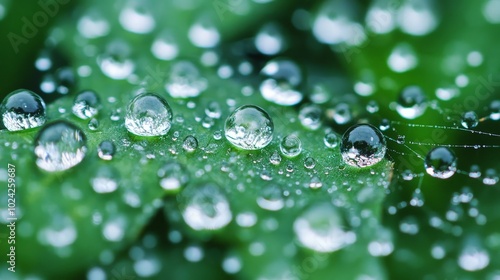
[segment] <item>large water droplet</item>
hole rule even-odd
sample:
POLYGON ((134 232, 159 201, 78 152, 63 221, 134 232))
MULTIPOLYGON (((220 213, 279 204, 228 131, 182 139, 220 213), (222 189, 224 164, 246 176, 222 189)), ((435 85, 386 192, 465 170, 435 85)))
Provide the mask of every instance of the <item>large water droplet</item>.
POLYGON ((275 59, 270 61, 269 61, 261 71, 261 74, 265 77, 260 86, 260 90, 263 97, 267 100, 276 104, 284 106, 291 106, 299 103, 303 98, 303 94, 297 89, 300 85, 302 81, 302 74, 300 69, 296 63, 290 60, 284 59, 275 59))
POLYGON ((406 119, 414 119, 419 117, 424 114, 427 107, 427 99, 422 89, 418 86, 408 86, 403 89, 399 95, 397 104, 396 109, 401 116, 406 119))
POLYGON ((384 158, 386 151, 386 142, 383 134, 375 127, 369 124, 360 124, 350 127, 343 136, 340 148, 343 160, 349 165, 359 167, 367 167, 375 164, 379 162, 384 158))
POLYGON ((179 198, 181 205, 182 215, 184 220, 189 226, 195 230, 216 230, 225 227, 232 220, 232 214, 226 197, 217 186, 211 183, 206 183, 195 187, 189 187, 184 190, 179 198))
POLYGON ((353 232, 345 231, 344 226, 343 219, 335 208, 331 204, 323 203, 311 207, 296 219, 293 227, 298 240, 302 246, 318 252, 334 252, 356 241, 356 236, 353 232))
POLYGON ((301 153, 302 149, 302 143, 298 136, 292 134, 283 138, 281 142, 280 143, 280 149, 283 155, 289 158, 292 158, 297 156, 301 153))
POLYGON ((0 107, 1 114, 3 123, 9 131, 18 131, 38 127, 44 124, 46 120, 46 107, 44 102, 40 96, 31 91, 23 89, 19 89, 12 92, 5 97, 0 107))
POLYGON ((457 158, 453 152, 453 151, 446 147, 437 147, 429 151, 425 159, 424 165, 427 173, 432 176, 437 178, 444 179, 449 178, 454 175, 457 169, 457 158))
POLYGON ((75 97, 74 102, 72 108, 72 112, 78 117, 82 119, 86 119, 94 117, 98 112, 98 108, 100 104, 99 98, 95 92, 91 90, 86 90, 81 92, 75 97))
POLYGON ((159 96, 153 93, 144 93, 137 96, 129 103, 125 118, 125 126, 128 131, 136 135, 145 136, 158 136, 167 134, 171 127, 172 117, 172 111, 166 100, 159 96))
POLYGON ((62 171, 70 168, 81 162, 85 156, 87 150, 86 143, 86 139, 84 133, 76 126, 68 122, 60 120, 49 124, 42 128, 35 139, 35 147, 34 151, 37 158, 36 163, 39 167, 47 171, 62 171))
POLYGON ((195 97, 201 94, 207 87, 207 82, 205 78, 201 77, 200 73, 198 69, 193 63, 186 61, 180 61, 173 64, 169 78, 165 86, 166 91, 174 98, 184 98, 195 97))
POLYGON ((225 127, 225 136, 230 143, 239 148, 247 150, 257 150, 265 147, 273 140, 274 125, 272 120, 265 110, 259 107, 252 105, 245 105, 238 108, 226 118, 225 127))

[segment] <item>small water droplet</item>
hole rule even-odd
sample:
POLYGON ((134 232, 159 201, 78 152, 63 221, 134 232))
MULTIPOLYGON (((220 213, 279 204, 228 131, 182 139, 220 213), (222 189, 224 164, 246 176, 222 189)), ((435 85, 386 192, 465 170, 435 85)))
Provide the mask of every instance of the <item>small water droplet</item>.
POLYGON ((232 219, 232 214, 226 197, 217 186, 211 183, 204 183, 204 184, 197 186, 185 188, 179 198, 181 206, 182 214, 184 220, 188 226, 195 230, 216 230, 225 227, 232 219))
POLYGON ((158 35, 154 41, 151 47, 151 51, 155 57, 161 60, 165 60, 167 61, 175 59, 179 53, 179 48, 172 34, 168 31, 164 31, 158 35))
POLYGON ((221 37, 219 32, 215 26, 208 18, 203 17, 193 24, 190 28, 188 32, 188 37, 192 44, 198 47, 203 48, 211 48, 216 46, 219 42, 221 37))
POLYGON ((316 176, 315 176, 313 177, 312 177, 310 182, 309 183, 309 188, 314 189, 318 189, 322 187, 323 185, 322 181, 316 176))
POLYGON ((19 89, 12 92, 6 96, 0 106, 0 110, 4 126, 10 131, 18 131, 38 127, 42 125, 46 122, 46 107, 42 98, 35 93, 31 91, 23 89, 19 89))
POLYGON ((194 136, 190 135, 186 137, 183 142, 183 148, 186 152, 191 153, 195 151, 198 147, 198 141, 194 136))
POLYGON ((277 24, 273 23, 269 23, 264 25, 258 32, 255 38, 255 46, 260 53, 267 55, 275 55, 283 51, 285 44, 281 29, 277 24))
POLYGON ((336 209, 331 204, 325 203, 320 203, 309 208, 296 219, 293 226, 294 231, 300 244, 305 247, 318 252, 334 252, 356 241, 356 237, 355 233, 347 231, 344 228, 343 219, 336 209))
POLYGON ((133 72, 135 68, 134 62, 130 59, 131 49, 129 45, 123 41, 116 40, 118 41, 113 41, 106 46, 106 52, 98 57, 98 63, 102 72, 107 76, 112 79, 118 80, 122 80, 128 78, 133 72))
POLYGON ((171 127, 172 117, 172 111, 166 100, 159 96, 153 93, 144 93, 135 97, 129 104, 127 108, 127 112, 125 118, 125 126, 128 131, 136 135, 145 136, 158 136, 167 134, 171 127))
POLYGON ((304 167, 307 169, 313 169, 316 165, 316 161, 315 159, 311 157, 307 157, 304 161, 304 167))
POLYGON ((474 128, 478 125, 479 121, 479 119, 477 115, 474 111, 470 111, 463 113, 461 121, 462 126, 465 128, 469 129, 474 128))
POLYGON ((220 118, 222 113, 221 108, 218 102, 216 101, 211 101, 207 106, 205 109, 205 114, 209 117, 213 119, 218 119, 220 118))
POLYGON ((428 152, 426 157, 424 165, 427 173, 432 176, 437 178, 444 179, 449 178, 454 175, 457 169, 457 158, 453 152, 453 151, 446 147, 437 147, 428 152))
POLYGON ((481 248, 477 246, 470 245, 463 249, 458 258, 458 263, 461 268, 467 271, 476 271, 481 270, 485 268, 489 265, 490 259, 488 252, 481 248))
POLYGON ((418 86, 408 86, 402 90, 398 98, 396 109, 401 116, 406 119, 415 119, 419 117, 424 114, 427 107, 427 99, 422 89, 418 86))
POLYGON ((391 70, 397 73, 401 73, 406 72, 415 68, 418 64, 418 58, 414 50, 409 43, 400 43, 395 46, 388 58, 387 63, 391 70))
POLYGON ((382 133, 375 127, 369 124, 359 124, 351 127, 343 135, 340 149, 344 162, 352 166, 359 167, 366 167, 371 166, 379 162, 384 158, 386 151, 386 142, 382 133))
POLYGON ((168 81, 165 85, 166 91, 174 98, 186 98, 199 96, 207 87, 207 83, 206 79, 201 76, 199 70, 192 62, 186 61, 179 61, 172 65, 172 66, 168 81))
POLYGON ((300 109, 299 114, 299 119, 301 123, 304 127, 309 129, 312 130, 317 130, 321 125, 321 123, 322 111, 320 107, 316 105, 305 105, 300 109))
POLYGON ((263 209, 271 211, 277 211, 282 209, 285 205, 285 203, 281 189, 279 186, 272 184, 262 189, 260 194, 256 201, 259 206, 263 209))
POLYGON ((88 124, 88 128, 93 131, 97 130, 99 126, 99 122, 96 118, 92 118, 89 122, 88 124))
POLYGON ((110 193, 115 191, 118 187, 118 180, 119 174, 114 168, 110 166, 105 165, 98 168, 96 175, 91 179, 91 185, 95 192, 100 193, 110 193))
POLYGON ((323 139, 325 146, 330 149, 333 149, 337 147, 339 142, 339 138, 338 138, 337 134, 333 133, 334 132, 330 132, 326 134, 323 139))
POLYGON ((113 157, 115 153, 115 146, 113 142, 106 140, 105 140, 101 142, 98 147, 98 157, 104 160, 112 160, 113 157))
POLYGON ((276 151, 274 151, 272 155, 271 155, 269 159, 270 163, 274 165, 278 165, 280 164, 282 159, 281 158, 280 154, 276 151))
POLYGON ((302 151, 302 143, 298 136, 292 134, 283 138, 281 142, 280 143, 280 149, 282 153, 285 157, 292 158, 298 156, 302 151))
POLYGON ((85 156, 87 150, 86 143, 86 138, 83 132, 78 127, 68 122, 60 120, 51 123, 42 128, 35 139, 35 147, 34 151, 37 158, 36 163, 40 168, 50 172, 55 171, 62 171, 70 168, 80 163, 85 156))
POLYGON ((188 181, 189 177, 187 172, 184 166, 175 161, 171 160, 162 165, 157 172, 157 174, 160 179, 160 186, 164 189, 168 191, 175 191, 175 192, 179 191, 181 187, 185 185, 188 181))
POLYGON ((282 106, 292 106, 298 104, 303 98, 303 94, 299 91, 297 89, 300 85, 302 81, 302 73, 298 65, 293 61, 285 59, 275 59, 268 62, 261 71, 261 74, 265 77, 260 86, 260 90, 262 95, 266 100, 282 106))
POLYGON ((247 150, 257 150, 265 147, 273 140, 274 125, 268 113, 261 108, 253 105, 245 105, 238 108, 227 117, 225 124, 225 137, 230 143, 239 148, 247 150))
POLYGON ((81 92, 75 97, 72 108, 72 112, 78 117, 82 119, 86 119, 94 117, 98 112, 98 108, 100 104, 100 100, 98 96, 94 91, 90 90, 86 90, 81 92))
POLYGON ((386 131, 391 127, 391 123, 390 120, 386 119, 382 119, 381 123, 380 123, 379 127, 381 131, 386 131))
POLYGON ((153 16, 144 3, 139 1, 130 1, 121 11, 119 17, 119 21, 121 25, 124 29, 133 33, 141 34, 145 34, 150 33, 154 29, 156 24, 153 16))

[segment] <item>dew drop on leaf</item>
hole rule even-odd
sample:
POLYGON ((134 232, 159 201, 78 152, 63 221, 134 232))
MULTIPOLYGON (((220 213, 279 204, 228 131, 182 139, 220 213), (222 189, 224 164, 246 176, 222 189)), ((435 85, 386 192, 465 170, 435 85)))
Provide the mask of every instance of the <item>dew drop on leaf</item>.
POLYGON ((83 132, 76 126, 66 121, 59 120, 46 125, 39 132, 35 140, 35 145, 34 152, 37 158, 36 163, 40 168, 50 172, 55 171, 62 171, 70 168, 80 163, 85 156, 87 150, 86 143, 86 138, 83 132))
POLYGON ((280 143, 280 149, 282 153, 285 157, 292 158, 298 156, 302 151, 302 143, 298 136, 294 135, 295 134, 290 134, 282 139, 280 143))
POLYGON ((98 108, 100 105, 100 100, 98 96, 94 91, 90 90, 86 90, 81 92, 75 97, 72 108, 72 112, 78 117, 82 119, 86 119, 94 117, 98 112, 98 108))
POLYGON ((112 160, 113 157, 115 153, 115 149, 116 149, 114 144, 112 141, 104 140, 99 144, 98 149, 97 148, 99 158, 103 159, 104 160, 112 160))
POLYGON ((273 140, 274 125, 272 120, 266 111, 259 107, 252 105, 245 105, 238 108, 227 117, 225 124, 225 137, 230 143, 239 148, 246 150, 258 150, 267 146, 273 140))
POLYGON ((111 166, 104 165, 100 167, 97 171, 94 177, 92 177, 90 182, 94 191, 98 193, 109 193, 113 192, 118 188, 119 184, 119 175, 118 171, 111 166))
POLYGON ((157 172, 157 174, 160 179, 160 186, 165 190, 175 192, 179 191, 181 187, 185 185, 188 182, 189 178, 188 174, 184 166, 177 162, 172 160, 167 162, 161 166, 157 172))
POLYGON ((199 70, 192 62, 186 61, 179 61, 174 64, 173 63, 170 73, 169 77, 165 85, 165 90, 169 93, 171 97, 176 98, 186 98, 199 96, 207 87, 207 83, 206 79, 201 76, 199 70))
POLYGON ((306 128, 312 130, 317 130, 321 125, 321 123, 322 111, 320 107, 316 105, 310 105, 310 104, 302 107, 299 112, 299 119, 302 125, 306 128))
POLYGON ((303 94, 298 89, 303 79, 301 70, 297 64, 290 60, 278 58, 268 62, 261 71, 261 73, 264 79, 260 85, 260 90, 262 95, 266 100, 282 106, 292 106, 298 104, 303 98, 303 94))
POLYGON ((198 147, 198 141, 194 136, 190 135, 184 139, 182 147, 183 147, 184 151, 191 153, 195 151, 198 147))
POLYGON ((336 148, 338 146, 339 140, 337 134, 333 133, 334 132, 330 132, 326 134, 323 139, 325 146, 330 149, 336 148))
POLYGON ((18 131, 38 127, 42 125, 46 122, 46 107, 44 102, 40 96, 30 90, 20 89, 12 92, 5 97, 0 107, 1 114, 3 123, 9 131, 18 131))
POLYGON ((422 89, 418 86, 408 86, 403 89, 399 95, 396 107, 397 112, 405 119, 415 119, 423 115, 427 107, 427 99, 422 89))
POLYGON ((295 221, 293 225, 293 229, 300 244, 305 247, 318 252, 334 252, 356 241, 356 235, 352 232, 346 231, 340 214, 333 205, 326 203, 322 203, 313 206, 305 210, 295 221))
POLYGON ((469 129, 474 128, 478 125, 479 121, 479 119, 477 115, 474 111, 469 111, 462 114, 461 123, 464 128, 469 129))
POLYGON ((166 100, 159 96, 153 93, 144 93, 135 97, 128 105, 125 120, 125 126, 127 130, 133 134, 141 136, 158 136, 167 134, 171 127, 172 117, 172 110, 166 100))
POLYGON ((271 211, 276 211, 280 210, 285 206, 285 202, 283 196, 281 188, 278 185, 272 184, 264 187, 260 192, 260 194, 256 200, 258 205, 263 209, 271 211))
POLYGON ((457 170, 457 158, 452 150, 446 147, 437 147, 428 152, 424 164, 426 172, 430 175, 437 178, 444 179, 449 178, 454 175, 457 170))
POLYGON ((385 139, 382 133, 375 127, 369 124, 359 124, 351 127, 344 133, 340 147, 341 152, 344 162, 352 166, 359 167, 366 167, 371 166, 379 162, 384 158, 387 148, 385 139))
POLYGON ((182 216, 187 225, 196 230, 216 230, 225 227, 232 219, 232 213, 230 209, 229 204, 225 195, 219 188, 219 187, 211 183, 204 183, 198 186, 189 187, 184 189, 179 198, 181 206, 182 216))

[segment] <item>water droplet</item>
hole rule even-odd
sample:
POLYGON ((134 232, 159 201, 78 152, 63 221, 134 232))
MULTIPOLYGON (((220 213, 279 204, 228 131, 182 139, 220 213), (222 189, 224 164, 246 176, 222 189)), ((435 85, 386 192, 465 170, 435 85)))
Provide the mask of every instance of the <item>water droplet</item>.
POLYGON ((73 244, 77 237, 77 231, 73 222, 71 218, 67 216, 61 216, 59 213, 51 218, 48 226, 40 230, 37 237, 41 244, 47 244, 58 248, 65 247, 73 244))
POLYGON ((68 122, 60 120, 48 124, 40 130, 35 140, 35 147, 34 151, 37 158, 36 163, 40 168, 49 171, 62 171, 70 168, 81 162, 85 156, 87 150, 86 143, 86 138, 83 132, 76 126, 68 122))
POLYGON ((97 38, 105 36, 109 33, 110 29, 109 23, 100 12, 96 9, 85 13, 79 20, 77 24, 77 28, 79 32, 82 36, 86 38, 91 39, 97 38))
POLYGON ((186 152, 191 153, 195 151, 198 147, 198 141, 194 136, 190 135, 186 137, 183 142, 183 148, 186 152))
POLYGON ((292 134, 283 138, 281 142, 280 143, 280 149, 282 153, 285 157, 292 158, 298 156, 302 151, 302 143, 298 136, 292 134))
POLYGON ((400 43, 395 46, 388 58, 387 63, 391 70, 395 72, 400 73, 406 72, 413 69, 417 66, 418 62, 418 58, 413 48, 407 43, 400 43))
POLYGON ((437 178, 444 179, 449 178, 454 175, 457 169, 457 159, 453 151, 446 147, 437 147, 429 151, 425 159, 425 168, 427 173, 432 176, 437 178))
POLYGON ((339 140, 337 134, 333 133, 334 132, 330 132, 326 134, 323 139, 324 141, 325 146, 330 149, 333 149, 337 147, 338 145, 339 140))
POLYGON ((280 154, 276 151, 275 150, 271 156, 270 156, 269 160, 271 164, 275 165, 279 165, 281 162, 281 158, 280 154))
POLYGON ((389 33, 396 28, 396 15, 393 7, 391 7, 391 1, 373 1, 366 15, 365 21, 368 28, 373 32, 377 34, 384 34, 389 33))
POLYGON ((500 120, 500 100, 495 100, 491 102, 490 107, 490 118, 495 121, 500 120))
POLYGON ((277 211, 282 209, 285 205, 285 203, 281 189, 279 186, 273 184, 268 186, 267 186, 262 189, 260 194, 256 201, 259 206, 263 209, 271 211, 277 211))
POLYGON ((88 124, 88 128, 93 131, 97 130, 99 125, 99 121, 95 118, 92 118, 89 122, 88 124))
POLYGON ((469 129, 474 128, 478 125, 479 121, 479 119, 477 115, 474 111, 470 111, 463 113, 461 121, 462 126, 465 128, 469 129))
POLYGON ((322 203, 313 206, 308 209, 297 218, 294 223, 293 228, 298 240, 302 246, 318 252, 334 252, 356 241, 356 234, 345 230, 343 220, 341 216, 336 209, 330 204, 326 203, 322 203))
POLYGON ((181 187, 185 185, 188 181, 189 177, 187 172, 183 166, 177 162, 172 160, 167 162, 161 166, 157 172, 157 174, 160 179, 160 186, 164 189, 168 191, 175 191, 175 192, 179 191, 181 187))
POLYGON ((283 51, 284 47, 284 40, 281 29, 276 23, 270 23, 263 26, 259 31, 255 39, 255 45, 258 51, 266 55, 275 55, 283 51))
POLYGON ((346 131, 342 138, 341 146, 340 148, 344 162, 352 166, 359 167, 366 167, 371 166, 379 162, 384 158, 386 151, 386 142, 383 134, 375 127, 369 124, 359 124, 351 127, 346 131))
POLYGON ((227 273, 230 274, 235 274, 237 273, 241 270, 242 266, 242 260, 239 258, 235 256, 227 256, 229 257, 224 258, 222 265, 223 270, 227 273))
POLYGON ((316 176, 312 177, 310 182, 309 183, 309 188, 312 189, 318 189, 322 187, 323 185, 323 184, 320 179, 316 176))
POLYGON ((193 63, 186 61, 179 61, 172 65, 170 76, 165 86, 166 91, 174 98, 186 98, 199 96, 207 87, 207 82, 205 78, 201 77, 200 73, 198 69, 193 63))
POLYGON ((438 24, 438 20, 435 14, 434 2, 429 0, 411 0, 409 1, 405 1, 403 5, 399 9, 397 17, 398 24, 401 30, 405 33, 416 36, 423 36, 428 34, 436 28, 438 24))
POLYGON ((358 7, 354 2, 343 0, 345 1, 327 1, 321 8, 313 23, 312 30, 316 39, 322 43, 329 44, 339 44, 344 43, 349 46, 355 46, 360 45, 365 41, 367 37, 362 26, 354 20, 358 17, 358 7))
POLYGON ((113 142, 106 140, 105 140, 101 142, 98 147, 98 157, 104 160, 112 160, 113 157, 115 153, 115 146, 113 142))
POLYGON ((483 6, 482 10, 484 18, 491 24, 499 24, 500 22, 500 13, 498 12, 500 9, 500 1, 498 0, 488 0, 483 6))
POLYGON ((204 256, 204 252, 202 248, 198 246, 189 246, 185 249, 184 254, 185 259, 191 262, 198 262, 202 260, 204 256))
POLYGON ((118 180, 119 174, 113 167, 106 165, 99 167, 95 176, 91 180, 91 185, 95 192, 100 193, 110 193, 115 191, 118 187, 118 180))
POLYGON ((40 96, 31 91, 23 89, 19 89, 12 92, 6 96, 0 106, 0 110, 4 126, 10 131, 18 131, 38 127, 42 125, 46 122, 46 107, 44 102, 40 96))
POLYGON ((247 150, 257 150, 265 147, 273 140, 274 125, 268 113, 261 108, 253 105, 245 105, 238 108, 227 117, 225 124, 225 136, 230 143, 239 148, 247 150))
POLYGON ((390 120, 386 119, 382 119, 381 123, 380 123, 379 127, 381 131, 386 131, 391 127, 391 123, 390 120))
POLYGON ((352 120, 353 116, 351 110, 351 106, 346 103, 342 102, 335 105, 335 107, 331 110, 330 111, 329 116, 331 116, 335 122, 339 125, 343 125, 348 123, 352 120))
POLYGON ((490 259, 488 252, 481 248, 476 246, 469 245, 463 250, 458 258, 458 263, 461 268, 467 271, 476 271, 481 270, 485 268, 489 265, 490 259))
POLYGON ((216 230, 225 227, 232 220, 232 214, 226 197, 216 185, 210 183, 206 183, 199 186, 185 188, 180 197, 179 198, 181 204, 182 214, 184 220, 188 226, 195 230, 216 230))
POLYGON ((144 93, 137 96, 129 103, 125 118, 125 126, 128 131, 136 135, 145 136, 158 136, 167 134, 171 127, 172 117, 172 111, 166 100, 159 96, 153 93, 144 93))
POLYGON ((213 119, 218 119, 220 118, 222 113, 221 108, 218 102, 216 101, 211 101, 207 106, 205 109, 205 114, 209 117, 213 119))
POLYGON ((212 22, 206 18, 202 18, 202 19, 194 23, 190 28, 188 32, 188 37, 192 44, 198 47, 203 48, 210 48, 214 47, 219 43, 220 39, 220 34, 212 22))
POLYGON ((130 58, 131 50, 130 46, 126 43, 122 41, 113 41, 107 45, 105 53, 98 57, 98 63, 102 72, 107 76, 112 79, 118 80, 122 80, 128 78, 133 72, 135 68, 134 62, 130 58))
POLYGON ((373 100, 371 102, 370 100, 366 106, 366 108, 367 112, 372 114, 377 112, 379 111, 379 107, 377 102, 373 100))
POLYGON ((86 90, 81 92, 75 97, 72 108, 72 112, 78 117, 82 119, 86 119, 94 117, 98 112, 98 107, 100 104, 99 98, 95 92, 91 90, 86 90))
POLYGON ((403 89, 399 95, 397 104, 396 109, 401 116, 406 119, 414 119, 419 117, 424 114, 427 107, 427 99, 422 89, 418 86, 408 86, 403 89))
POLYGON ((486 185, 494 185, 498 183, 499 182, 499 178, 495 169, 487 169, 485 172, 485 176, 483 179, 483 183, 486 185))
POLYGON ((167 31, 165 31, 159 34, 154 41, 151 47, 151 51, 154 56, 159 59, 168 61, 174 59, 178 56, 179 52, 179 48, 172 34, 167 31))
POLYGON ((304 161, 304 167, 307 169, 313 169, 316 165, 316 161, 315 159, 311 157, 307 157, 304 161))
POLYGON ((317 130, 321 125, 321 123, 322 111, 320 107, 316 105, 305 105, 300 109, 299 114, 299 119, 301 123, 304 127, 309 129, 312 130, 317 130))
POLYGON ((119 17, 119 21, 123 28, 128 31, 139 34, 146 34, 152 32, 156 24, 153 16, 150 12, 146 7, 145 3, 138 1, 131 1, 121 10, 119 17))
POLYGON ((213 136, 215 140, 219 140, 222 139, 222 131, 218 130, 216 130, 215 132, 214 130, 213 136))
POLYGON ((284 59, 275 59, 268 62, 261 71, 261 74, 265 77, 260 86, 260 90, 262 95, 266 100, 282 106, 292 106, 298 104, 303 98, 303 94, 299 91, 297 89, 300 85, 302 81, 302 74, 300 69, 296 63, 290 60, 284 59))

